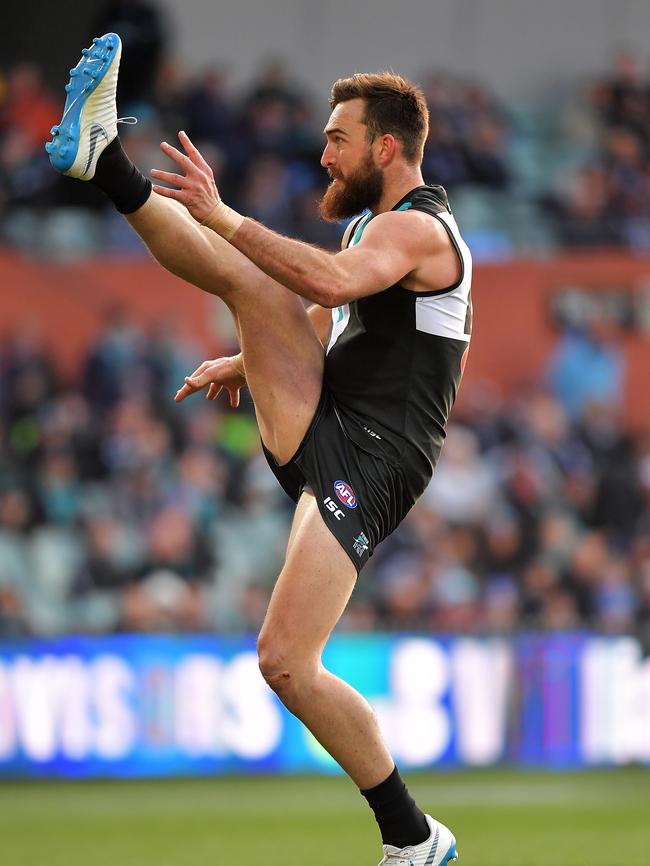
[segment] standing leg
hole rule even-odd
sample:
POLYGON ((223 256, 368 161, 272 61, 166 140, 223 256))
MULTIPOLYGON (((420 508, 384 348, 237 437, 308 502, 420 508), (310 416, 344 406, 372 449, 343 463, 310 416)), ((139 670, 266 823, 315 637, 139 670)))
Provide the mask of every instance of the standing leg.
POLYGON ((284 567, 275 587, 258 641, 260 668, 265 679, 288 709, 299 718, 359 787, 374 811, 385 843, 399 847, 425 842, 431 831, 425 817, 406 790, 381 734, 375 715, 367 701, 348 684, 324 668, 321 658, 326 643, 347 604, 357 577, 353 564, 323 521, 312 494, 303 494, 296 512, 284 567))
POLYGON ((312 495, 303 494, 296 511, 285 564, 275 587, 258 641, 260 667, 265 678, 290 711, 299 718, 360 788, 370 788, 382 781, 391 773, 394 765, 379 729, 374 713, 365 699, 350 686, 323 668, 321 654, 333 628, 345 609, 357 578, 357 572, 349 558, 324 523, 312 495))

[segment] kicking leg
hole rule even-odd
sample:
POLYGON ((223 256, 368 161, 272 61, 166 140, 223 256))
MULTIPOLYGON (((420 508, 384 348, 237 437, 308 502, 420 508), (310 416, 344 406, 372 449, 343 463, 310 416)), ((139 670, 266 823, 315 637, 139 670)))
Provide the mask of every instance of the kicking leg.
POLYGON ((241 253, 211 231, 198 225, 182 206, 153 193, 145 204, 125 217, 142 238, 154 256, 166 269, 204 290, 220 297, 229 307, 235 319, 243 355, 247 382, 254 401, 261 435, 266 445, 279 463, 287 462, 296 451, 315 413, 322 387, 324 350, 300 298, 266 275, 241 253))
POLYGON ((134 227, 163 266, 205 290, 221 297, 233 312, 241 337, 247 380, 253 396, 262 437, 278 461, 285 462, 295 453, 315 412, 321 392, 324 359, 323 350, 300 298, 267 276, 228 243, 198 224, 182 209, 159 196, 151 194, 151 185, 124 154, 117 132, 116 93, 122 42, 117 34, 106 34, 85 51, 71 74, 63 116, 46 147, 54 168, 75 178, 93 182, 103 190, 134 227))

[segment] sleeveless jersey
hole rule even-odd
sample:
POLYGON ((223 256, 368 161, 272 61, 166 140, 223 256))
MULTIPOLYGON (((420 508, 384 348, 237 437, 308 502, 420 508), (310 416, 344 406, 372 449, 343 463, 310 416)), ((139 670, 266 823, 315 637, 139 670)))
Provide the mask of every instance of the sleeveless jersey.
MULTIPOLYGON (((444 440, 446 423, 458 390, 471 335, 472 323, 471 289, 472 263, 470 251, 461 237, 447 200, 447 194, 441 186, 422 185, 408 193, 392 210, 417 210, 429 214, 443 225, 456 251, 460 264, 460 279, 444 290, 417 293, 396 285, 374 295, 358 299, 332 311, 332 324, 326 352, 324 380, 334 397, 339 421, 348 437, 363 449, 416 473, 421 479, 422 490, 431 476, 444 440)), ((358 243, 365 227, 372 218, 370 213, 358 219, 350 235, 348 246, 358 243)))

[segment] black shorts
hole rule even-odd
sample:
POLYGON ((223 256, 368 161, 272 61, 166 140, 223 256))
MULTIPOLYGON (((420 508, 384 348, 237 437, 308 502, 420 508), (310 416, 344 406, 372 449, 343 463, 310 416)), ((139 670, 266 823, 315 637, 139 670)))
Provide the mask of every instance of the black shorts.
POLYGON ((304 490, 310 490, 314 495, 324 521, 354 564, 358 573, 371 555, 375 547, 395 529, 413 505, 421 491, 412 492, 400 468, 361 448, 348 437, 339 419, 332 394, 325 387, 312 421, 296 453, 288 463, 279 465, 263 444, 263 450, 269 465, 285 492, 296 502, 304 490))

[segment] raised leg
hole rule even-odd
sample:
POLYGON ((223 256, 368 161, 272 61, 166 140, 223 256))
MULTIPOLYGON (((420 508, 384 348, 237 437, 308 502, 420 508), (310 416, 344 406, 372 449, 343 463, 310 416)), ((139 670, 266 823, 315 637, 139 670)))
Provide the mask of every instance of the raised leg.
POLYGON ((182 206, 152 193, 146 204, 126 217, 158 261, 168 270, 202 289, 219 297, 227 304, 235 319, 241 343, 247 380, 255 405, 261 435, 266 445, 280 464, 288 461, 296 451, 313 417, 322 389, 324 351, 300 298, 266 275, 241 253, 211 231, 198 225, 182 206))
POLYGON ((322 390, 323 350, 300 299, 267 276, 228 243, 197 224, 179 205, 151 192, 151 186, 123 151, 117 132, 118 123, 116 95, 122 44, 119 35, 111 33, 94 40, 70 73, 65 106, 60 123, 53 127, 53 138, 46 146, 54 169, 84 181, 92 180, 127 218, 161 264, 184 279, 222 298, 233 312, 242 343, 247 379, 255 404, 261 435, 279 463, 288 460, 297 448, 313 416, 322 390))

